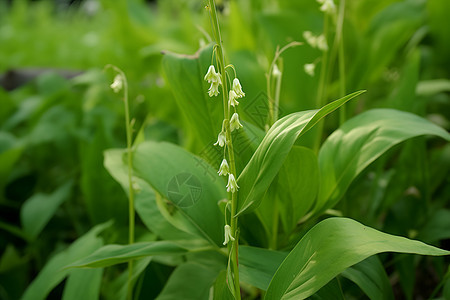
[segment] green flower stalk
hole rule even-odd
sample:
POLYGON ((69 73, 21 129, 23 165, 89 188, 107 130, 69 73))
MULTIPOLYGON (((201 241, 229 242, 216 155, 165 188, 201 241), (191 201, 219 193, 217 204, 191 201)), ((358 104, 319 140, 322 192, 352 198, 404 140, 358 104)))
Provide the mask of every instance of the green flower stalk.
POLYGON ((240 102, 237 100, 245 96, 239 80, 236 76, 236 72, 233 65, 226 66, 216 9, 214 0, 209 0, 207 7, 210 13, 215 42, 214 51, 218 72, 213 63, 208 69, 204 78, 211 85, 208 91, 210 97, 219 95, 219 86, 222 86, 224 117, 221 131, 218 135, 217 143, 213 144, 224 148, 224 157, 219 168, 219 175, 228 176, 228 182, 226 186, 227 191, 231 200, 230 205, 226 205, 225 212, 226 217, 228 208, 231 207, 230 225, 225 217, 224 238, 224 245, 227 245, 230 264, 230 269, 233 279, 227 282, 229 287, 236 299, 241 299, 240 292, 238 262, 238 218, 236 217, 237 203, 237 195, 239 187, 236 181, 237 176, 236 171, 232 137, 231 132, 239 129, 243 127, 239 120, 239 116, 236 110, 240 102), (231 68, 234 73, 234 80, 230 83, 231 89, 228 88, 228 73, 226 73, 227 68, 231 68))

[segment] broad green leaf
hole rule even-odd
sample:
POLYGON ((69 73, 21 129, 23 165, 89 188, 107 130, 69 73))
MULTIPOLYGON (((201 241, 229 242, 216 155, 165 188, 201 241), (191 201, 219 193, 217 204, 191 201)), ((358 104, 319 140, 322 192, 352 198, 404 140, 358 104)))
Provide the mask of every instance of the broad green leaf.
POLYGON ((24 231, 30 238, 35 239, 50 220, 60 205, 66 200, 67 200, 71 193, 73 182, 68 182, 49 195, 45 194, 36 194, 26 200, 21 209, 21 221, 24 231))
POLYGON ((272 278, 278 268, 287 255, 287 253, 280 252, 266 249, 247 246, 239 246, 239 275, 241 281, 252 285, 262 290, 267 290, 267 289, 272 278))
POLYGON ((85 256, 86 256, 102 246, 103 242, 101 238, 97 237, 98 234, 111 225, 111 222, 102 224, 98 225, 92 229, 87 233, 75 241, 65 250, 52 257, 41 270, 38 275, 28 287, 25 291, 22 297, 22 300, 36 300, 45 299, 51 290, 59 284, 67 275, 71 274, 71 270, 64 267, 85 256))
POLYGON ((79 269, 75 270, 72 270, 69 275, 65 284, 62 300, 76 300, 80 299, 87 300, 94 300, 99 299, 100 293, 100 289, 102 281, 103 269, 79 269))
POLYGON ((283 262, 275 274, 268 288, 265 299, 304 299, 312 295, 328 282, 349 267, 375 254, 383 252, 392 252, 411 253, 425 255, 449 255, 450 251, 442 250, 425 244, 421 242, 387 234, 365 226, 351 219, 343 218, 329 218, 314 226, 300 241, 283 262))
POLYGON ((95 252, 84 258, 66 267, 76 268, 87 267, 94 268, 111 266, 111 265, 128 262, 130 260, 151 256, 168 255, 178 255, 185 254, 191 248, 204 248, 205 244, 201 241, 194 242, 190 241, 185 241, 176 243, 169 241, 154 241, 150 242, 143 242, 127 245, 107 245, 99 249, 95 252))
POLYGON ((387 300, 394 299, 393 293, 389 279, 378 257, 372 256, 351 267, 350 267, 343 271, 341 275, 357 284, 371 300, 387 300))
POLYGON ((203 78, 206 73, 211 62, 212 46, 208 46, 192 56, 182 55, 166 52, 162 61, 162 66, 168 82, 175 97, 178 106, 185 119, 186 134, 190 137, 190 146, 196 151, 201 151, 204 147, 213 142, 219 132, 223 117, 222 98, 222 93, 215 97, 209 97, 208 92, 208 84, 203 78))
POLYGON ((220 270, 213 268, 204 266, 204 265, 192 262, 188 262, 177 267, 171 276, 161 292, 156 299, 159 300, 177 300, 181 299, 190 300, 208 300, 211 286, 213 285, 220 270))
POLYGON ((392 147, 408 139, 419 136, 428 135, 438 136, 446 140, 450 140, 450 134, 443 129, 416 115, 391 109, 374 109, 356 116, 345 123, 326 140, 319 152, 320 188, 315 210, 316 213, 332 207, 339 201, 353 180, 370 164, 392 147))
POLYGON ((257 207, 266 191, 274 178, 280 169, 284 161, 288 155, 297 138, 309 130, 324 117, 351 99, 363 93, 363 91, 358 91, 333 102, 320 109, 294 113, 284 117, 276 122, 270 129, 249 162, 240 175, 238 179, 238 184, 240 187, 238 201, 238 214, 245 212, 249 212, 257 207))
POLYGON ((298 221, 305 215, 312 206, 317 195, 319 183, 319 175, 317 157, 313 151, 305 147, 293 146, 278 174, 273 181, 256 211, 257 215, 263 224, 270 242, 271 248, 277 248, 278 232, 283 232, 289 235, 296 226, 298 221), (282 230, 277 226, 280 220, 283 227, 282 230))
MULTIPOLYGON (((175 216, 165 215, 161 212, 164 208, 158 206, 155 193, 149 184, 140 178, 136 177, 133 177, 133 182, 138 188, 135 192, 135 209, 140 218, 147 227, 147 228, 160 237, 165 240, 173 240, 190 239, 195 237, 186 232, 186 228, 182 228, 182 224, 177 224, 175 220, 173 220, 175 216)), ((122 187, 127 195, 129 191, 128 184, 128 172, 126 164, 124 161, 125 150, 121 149, 111 149, 104 152, 105 157, 104 162, 105 167, 111 175, 122 187)))
POLYGON ((287 158, 280 171, 278 179, 278 191, 280 199, 281 219, 285 227, 285 232, 289 232, 295 227, 297 223, 308 211, 312 206, 318 193, 319 183, 319 173, 317 156, 313 151, 307 148, 303 147, 294 146, 287 158))
POLYGON ((216 245, 221 245, 223 241, 224 219, 218 205, 219 201, 226 198, 225 182, 218 176, 217 171, 200 158, 175 145, 163 142, 144 142, 136 148, 133 158, 133 166, 137 176, 143 179, 153 187, 157 193, 170 201, 177 208, 196 231, 196 234, 216 245))

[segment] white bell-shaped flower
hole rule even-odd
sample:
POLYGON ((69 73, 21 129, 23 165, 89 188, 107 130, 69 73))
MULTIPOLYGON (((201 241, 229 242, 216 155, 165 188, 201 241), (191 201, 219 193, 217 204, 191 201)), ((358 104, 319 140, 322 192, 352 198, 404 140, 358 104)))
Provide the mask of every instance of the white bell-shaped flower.
POLYGON ((227 245, 230 240, 233 241, 235 241, 235 238, 232 236, 231 231, 231 227, 227 224, 226 226, 225 224, 224 231, 225 235, 223 245, 227 245))
POLYGON ((221 166, 220 164, 219 170, 218 172, 219 176, 225 176, 229 174, 229 166, 226 159, 224 158, 222 161, 221 166))
POLYGON ((237 191, 239 187, 237 184, 237 183, 233 174, 229 174, 227 188, 227 192, 231 192, 230 191, 233 193, 237 192, 237 191))
POLYGON ((236 94, 238 98, 241 98, 245 96, 245 94, 242 90, 242 87, 240 83, 238 78, 234 78, 232 85, 232 89, 236 94))
POLYGON ((312 77, 315 75, 315 69, 316 65, 313 63, 309 63, 311 64, 306 64, 304 65, 304 69, 305 73, 312 77))
POLYGON ((231 118, 230 123, 230 129, 232 133, 233 131, 243 127, 244 126, 240 123, 238 114, 236 113, 234 113, 231 118))
POLYGON ((329 48, 328 47, 327 41, 324 35, 322 33, 321 35, 317 37, 317 48, 320 50, 325 52, 328 51, 329 48))
POLYGON ((117 74, 114 79, 112 84, 110 85, 111 89, 113 89, 114 92, 117 93, 121 91, 123 87, 123 79, 121 75, 119 74, 117 74))
POLYGON ((230 105, 234 107, 238 105, 240 103, 236 100, 238 97, 235 91, 234 90, 230 90, 229 95, 229 101, 230 105))
POLYGON ((223 147, 225 145, 226 141, 226 136, 224 132, 222 130, 218 135, 218 139, 216 143, 214 144, 215 146, 218 145, 221 147, 223 147))

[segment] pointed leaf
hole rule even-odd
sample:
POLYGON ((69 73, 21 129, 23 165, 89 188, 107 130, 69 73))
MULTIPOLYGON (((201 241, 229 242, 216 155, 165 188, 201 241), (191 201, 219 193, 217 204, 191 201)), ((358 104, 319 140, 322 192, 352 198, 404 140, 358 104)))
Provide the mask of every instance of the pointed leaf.
POLYGON ((297 138, 309 130, 324 117, 351 99, 363 93, 363 91, 358 91, 333 102, 320 109, 294 113, 284 117, 276 122, 270 129, 247 165, 239 176, 238 183, 240 187, 238 201, 238 215, 245 211, 249 212, 257 207, 273 179, 278 172, 297 138))
POLYGON ((25 233, 34 240, 40 233, 53 216, 60 205, 69 198, 73 183, 70 181, 60 187, 50 195, 42 194, 36 194, 26 200, 21 209, 21 222, 25 233))
POLYGON ((342 197, 352 181, 370 164, 392 147, 410 138, 425 135, 434 135, 450 141, 450 134, 443 129, 425 119, 413 114, 391 109, 374 109, 356 116, 345 123, 326 140, 319 153, 319 164, 321 181, 320 188, 315 210, 318 213, 334 206, 342 197))
POLYGON ((365 226, 351 219, 343 218, 329 218, 314 226, 300 241, 283 262, 272 279, 266 294, 266 299, 304 299, 312 295, 328 282, 347 268, 375 254, 383 252, 392 252, 411 253, 425 255, 449 255, 450 251, 445 251, 421 242, 387 234, 365 226))
POLYGON ((205 247, 205 244, 201 241, 195 242, 189 241, 185 241, 182 243, 178 243, 167 241, 154 241, 152 242, 144 242, 127 245, 107 245, 99 249, 90 255, 68 266, 69 268, 78 267, 104 267, 127 262, 131 260, 150 256, 171 255, 178 255, 185 254, 190 247, 198 248, 205 247))
POLYGON ((71 274, 71 270, 64 268, 69 264, 91 253, 103 245, 103 240, 96 235, 112 224, 110 221, 96 226, 83 236, 78 239, 74 242, 65 250, 57 254, 51 258, 26 290, 21 299, 26 300, 35 300, 46 299, 51 290, 59 284, 67 275, 71 274))

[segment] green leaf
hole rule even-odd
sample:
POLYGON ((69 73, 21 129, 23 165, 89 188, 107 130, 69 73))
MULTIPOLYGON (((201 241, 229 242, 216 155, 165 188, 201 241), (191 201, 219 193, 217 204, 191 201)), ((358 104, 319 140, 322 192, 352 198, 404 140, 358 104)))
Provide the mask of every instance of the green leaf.
POLYGON ((440 240, 446 239, 450 239, 450 210, 442 208, 433 213, 429 218, 423 227, 420 229, 418 237, 420 239, 430 243, 434 243, 440 240))
POLYGON ((450 134, 443 129, 416 115, 391 109, 374 109, 363 113, 349 120, 345 123, 326 140, 319 152, 319 164, 321 181, 319 193, 314 212, 318 213, 334 206, 342 197, 352 181, 370 164, 392 147, 410 138, 425 135, 433 135, 441 137, 446 140, 450 140, 450 134))
POLYGON ((75 300, 79 299, 88 300, 92 299, 93 300, 99 299, 100 293, 100 289, 102 281, 103 269, 78 269, 71 271, 65 284, 62 300, 75 300))
POLYGON ((72 270, 64 268, 69 264, 91 253, 103 245, 102 239, 96 236, 113 223, 109 222, 97 226, 71 244, 67 249, 57 254, 51 258, 33 281, 28 287, 22 296, 22 300, 38 300, 45 299, 51 290, 59 284, 67 275, 71 274, 72 270))
POLYGON ((162 291, 156 299, 159 300, 177 300, 181 299, 190 300, 209 300, 209 292, 220 270, 202 265, 197 263, 189 262, 179 266, 172 274, 162 291))
POLYGON ((126 224, 127 220, 127 215, 122 212, 128 209, 127 201, 120 191, 120 187, 114 181, 103 166, 103 151, 109 146, 113 144, 112 140, 108 131, 113 129, 108 129, 105 114, 111 113, 107 111, 94 111, 90 113, 96 122, 91 126, 95 128, 95 134, 91 137, 81 141, 80 150, 80 157, 81 177, 80 181, 83 198, 88 213, 92 221, 95 223, 103 222, 112 218, 119 224, 126 224))
POLYGON ((343 271, 341 275, 346 278, 356 283, 370 299, 375 300, 380 299, 394 299, 393 291, 392 290, 389 279, 378 257, 372 256, 349 268, 343 271))
POLYGON ((214 295, 213 299, 218 300, 234 300, 234 298, 229 289, 226 282, 227 272, 227 270, 222 270, 217 277, 215 282, 214 285, 214 295))
POLYGON ((153 187, 157 193, 170 201, 172 205, 178 209, 189 223, 192 232, 216 245, 221 245, 223 241, 224 220, 223 215, 218 206, 219 201, 226 198, 225 182, 218 176, 217 171, 201 159, 188 152, 180 147, 164 142, 144 142, 137 147, 133 157, 133 165, 137 176, 143 179, 153 187))
POLYGON ((189 147, 196 151, 200 151, 207 145, 213 142, 220 130, 221 122, 223 118, 222 95, 215 97, 209 97, 207 92, 208 84, 203 78, 206 73, 211 62, 212 49, 212 45, 202 49, 193 56, 182 55, 166 52, 162 61, 162 66, 168 82, 174 94, 179 109, 184 116, 186 132, 190 138, 190 143, 189 147))
POLYGON ((305 299, 313 294, 344 270, 372 255, 383 252, 391 252, 412 253, 424 255, 449 255, 450 251, 442 250, 425 244, 421 242, 387 234, 365 226, 351 219, 343 218, 329 218, 314 226, 300 241, 283 262, 272 279, 266 294, 266 299, 305 299))
MULTIPOLYGON (((195 237, 186 232, 186 228, 182 228, 182 224, 176 224, 175 216, 165 215, 159 210, 165 209, 162 207, 158 207, 156 196, 151 186, 145 181, 135 176, 133 178, 133 183, 139 187, 135 192, 135 209, 140 218, 149 230, 165 240, 172 240, 191 239, 195 237)), ((122 187, 127 195, 129 191, 128 182, 128 170, 126 164, 123 159, 124 154, 126 150, 120 149, 111 149, 104 152, 104 163, 105 167, 111 175, 122 187)))
POLYGON ((336 300, 345 300, 341 286, 340 281, 336 278, 335 278, 329 282, 313 295, 309 298, 312 300, 327 300, 331 299, 336 300))
POLYGON ((111 266, 111 265, 128 262, 130 260, 151 256, 172 255, 178 255, 185 254, 191 247, 198 248, 206 247, 202 241, 191 242, 193 241, 185 241, 177 243, 169 241, 154 241, 150 242, 143 242, 127 245, 107 245, 99 249, 95 252, 84 258, 66 267, 74 268, 87 267, 94 268, 111 266))
POLYGON ((287 253, 280 252, 266 249, 247 246, 239 246, 239 275, 241 281, 252 285, 262 290, 267 290, 267 289, 272 278, 278 268, 287 255, 287 253))
POLYGON ((270 129, 249 162, 240 175, 238 179, 238 183, 240 187, 238 201, 238 214, 245 212, 249 212, 257 207, 266 191, 274 178, 278 172, 297 138, 309 130, 324 117, 351 99, 363 93, 363 91, 358 91, 333 102, 320 109, 294 113, 284 117, 276 122, 270 129))
POLYGON ((30 238, 35 239, 40 233, 53 216, 58 208, 70 195, 73 183, 70 181, 60 187, 50 195, 42 194, 36 194, 26 200, 21 209, 21 221, 24 231, 30 238))
POLYGON ((1 203, 4 196, 3 189, 8 182, 8 178, 15 164, 21 156, 23 150, 23 146, 21 142, 8 132, 0 131, 0 201, 1 203))
POLYGON ((317 195, 319 187, 319 175, 318 160, 316 154, 309 148, 294 146, 288 156, 280 171, 278 179, 278 192, 280 199, 281 220, 285 227, 285 232, 291 232, 295 227, 297 223, 308 211, 312 207, 317 195))
MULTIPOLYGON (((108 283, 107 287, 108 289, 108 296, 104 297, 108 299, 123 300, 127 299, 128 286, 127 281, 128 283, 128 268, 122 274, 113 281, 108 283)), ((146 269, 152 260, 152 257, 146 257, 146 258, 135 260, 133 263, 133 273, 131 278, 132 286, 134 287, 137 281, 141 275, 146 269)))

